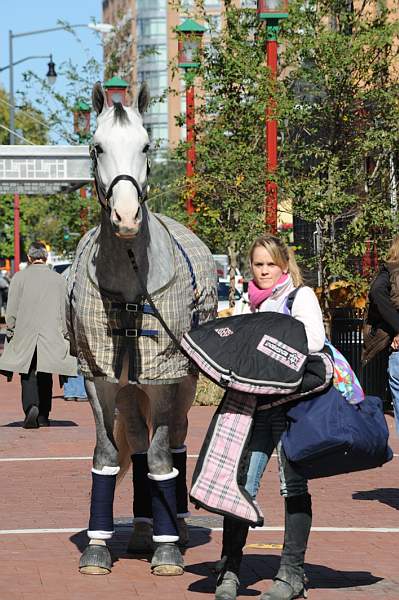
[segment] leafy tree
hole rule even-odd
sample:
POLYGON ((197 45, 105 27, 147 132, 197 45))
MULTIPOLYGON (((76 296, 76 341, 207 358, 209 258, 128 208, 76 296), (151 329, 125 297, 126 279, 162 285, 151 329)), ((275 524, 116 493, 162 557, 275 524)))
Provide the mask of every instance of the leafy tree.
MULTIPOLYGON (((368 0, 353 4, 344 0, 310 0, 306 3, 294 0, 290 5, 290 17, 284 27, 281 40, 284 44, 284 78, 279 101, 280 123, 285 126, 280 162, 279 183, 282 196, 292 200, 295 214, 316 225, 319 241, 318 268, 322 280, 324 309, 329 303, 328 285, 336 278, 354 281, 361 285, 361 259, 370 241, 373 247, 377 240, 390 238, 397 225, 397 152, 399 137, 397 125, 399 114, 398 95, 397 46, 398 23, 380 1, 368 0)), ((380 250, 384 251, 384 244, 379 243, 380 250)))
MULTIPOLYGON (((269 72, 265 65, 264 32, 253 9, 238 9, 228 0, 224 0, 224 17, 220 32, 216 31, 212 18, 208 17, 201 3, 197 3, 199 16, 206 22, 212 39, 203 51, 197 89, 201 90, 197 99, 196 134, 196 175, 193 181, 186 181, 186 195, 190 193, 191 185, 195 190, 195 215, 192 226, 201 237, 206 240, 214 252, 228 252, 230 259, 231 296, 234 297, 234 271, 239 255, 244 255, 250 240, 264 230, 265 168, 264 150, 265 140, 265 116, 266 102, 271 92, 269 72)), ((177 150, 177 156, 184 160, 187 145, 181 143, 177 150)), ((194 75, 187 73, 188 79, 194 75)))

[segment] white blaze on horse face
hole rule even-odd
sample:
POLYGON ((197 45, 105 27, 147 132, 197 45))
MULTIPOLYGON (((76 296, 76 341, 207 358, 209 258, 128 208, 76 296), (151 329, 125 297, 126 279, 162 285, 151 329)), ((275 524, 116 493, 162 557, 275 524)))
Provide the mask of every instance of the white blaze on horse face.
MULTIPOLYGON (((113 107, 105 110, 97 118, 97 129, 92 141, 102 149, 98 155, 98 171, 101 180, 107 192, 114 179, 119 175, 129 175, 136 180, 141 190, 145 193, 147 174, 147 156, 144 150, 148 147, 149 141, 148 135, 142 124, 142 118, 135 109, 128 107, 123 107, 127 118, 116 119, 114 114, 115 110, 113 107)), ((111 223, 117 236, 125 238, 132 238, 139 232, 142 216, 137 189, 131 181, 121 180, 114 185, 109 202, 111 223)))

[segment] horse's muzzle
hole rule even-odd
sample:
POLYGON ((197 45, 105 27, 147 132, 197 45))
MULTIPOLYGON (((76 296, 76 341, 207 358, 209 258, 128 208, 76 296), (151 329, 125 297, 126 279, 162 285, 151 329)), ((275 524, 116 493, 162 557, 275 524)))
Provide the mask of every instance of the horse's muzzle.
POLYGON ((116 226, 118 225, 113 224, 113 229, 115 234, 118 238, 125 239, 131 239, 135 237, 138 233, 140 229, 140 223, 136 226, 132 228, 131 228, 116 226))

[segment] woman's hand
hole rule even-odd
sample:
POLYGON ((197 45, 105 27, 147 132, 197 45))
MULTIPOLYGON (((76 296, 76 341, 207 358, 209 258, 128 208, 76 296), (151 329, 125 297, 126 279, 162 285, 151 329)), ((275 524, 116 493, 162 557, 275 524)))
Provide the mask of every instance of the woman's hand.
POLYGON ((391 348, 394 350, 398 350, 399 348, 399 334, 397 334, 393 339, 391 343, 391 348))
MULTIPOLYGON (((229 307, 218 312, 218 316, 219 318, 228 317, 234 315, 234 307, 229 307)), ((399 333, 398 336, 399 338, 399 333)))

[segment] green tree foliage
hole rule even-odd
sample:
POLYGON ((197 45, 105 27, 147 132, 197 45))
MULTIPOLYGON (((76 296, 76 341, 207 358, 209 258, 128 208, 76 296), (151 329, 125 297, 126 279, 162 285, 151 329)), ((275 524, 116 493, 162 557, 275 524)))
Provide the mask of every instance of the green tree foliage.
POLYGON ((398 23, 380 1, 368 0, 353 5, 345 0, 324 0, 303 2, 294 0, 290 4, 290 17, 284 27, 280 40, 284 45, 284 78, 281 82, 279 104, 281 126, 285 125, 280 161, 279 182, 282 196, 292 199, 295 214, 316 225, 319 233, 318 269, 323 283, 325 306, 328 302, 328 283, 337 278, 357 281, 362 260, 370 239, 372 247, 378 239, 381 252, 385 249, 383 240, 388 240, 397 228, 397 180, 398 176, 397 151, 399 140, 398 119, 399 115, 398 94, 397 45, 398 23))
MULTIPOLYGON (((253 9, 236 9, 230 2, 224 1, 225 16, 220 32, 216 31, 214 21, 202 11, 202 16, 211 35, 211 42, 205 46, 196 84, 199 95, 196 112, 196 175, 193 181, 186 181, 185 201, 192 186, 195 190, 195 211, 192 226, 215 252, 229 253, 233 273, 238 255, 244 255, 250 240, 264 229, 265 167, 264 149, 265 143, 265 117, 266 101, 270 94, 270 79, 268 70, 265 65, 264 32, 253 9)), ((176 153, 184 160, 186 144, 181 144, 176 153)), ((193 76, 188 72, 186 80, 193 76)))
POLYGON ((45 241, 55 253, 68 255, 74 253, 79 240, 84 233, 99 222, 99 204, 95 196, 92 196, 89 189, 86 198, 82 198, 79 192, 64 193, 46 197, 24 196, 21 200, 21 212, 23 223, 23 232, 25 243, 25 248, 33 241, 39 239, 45 241))

